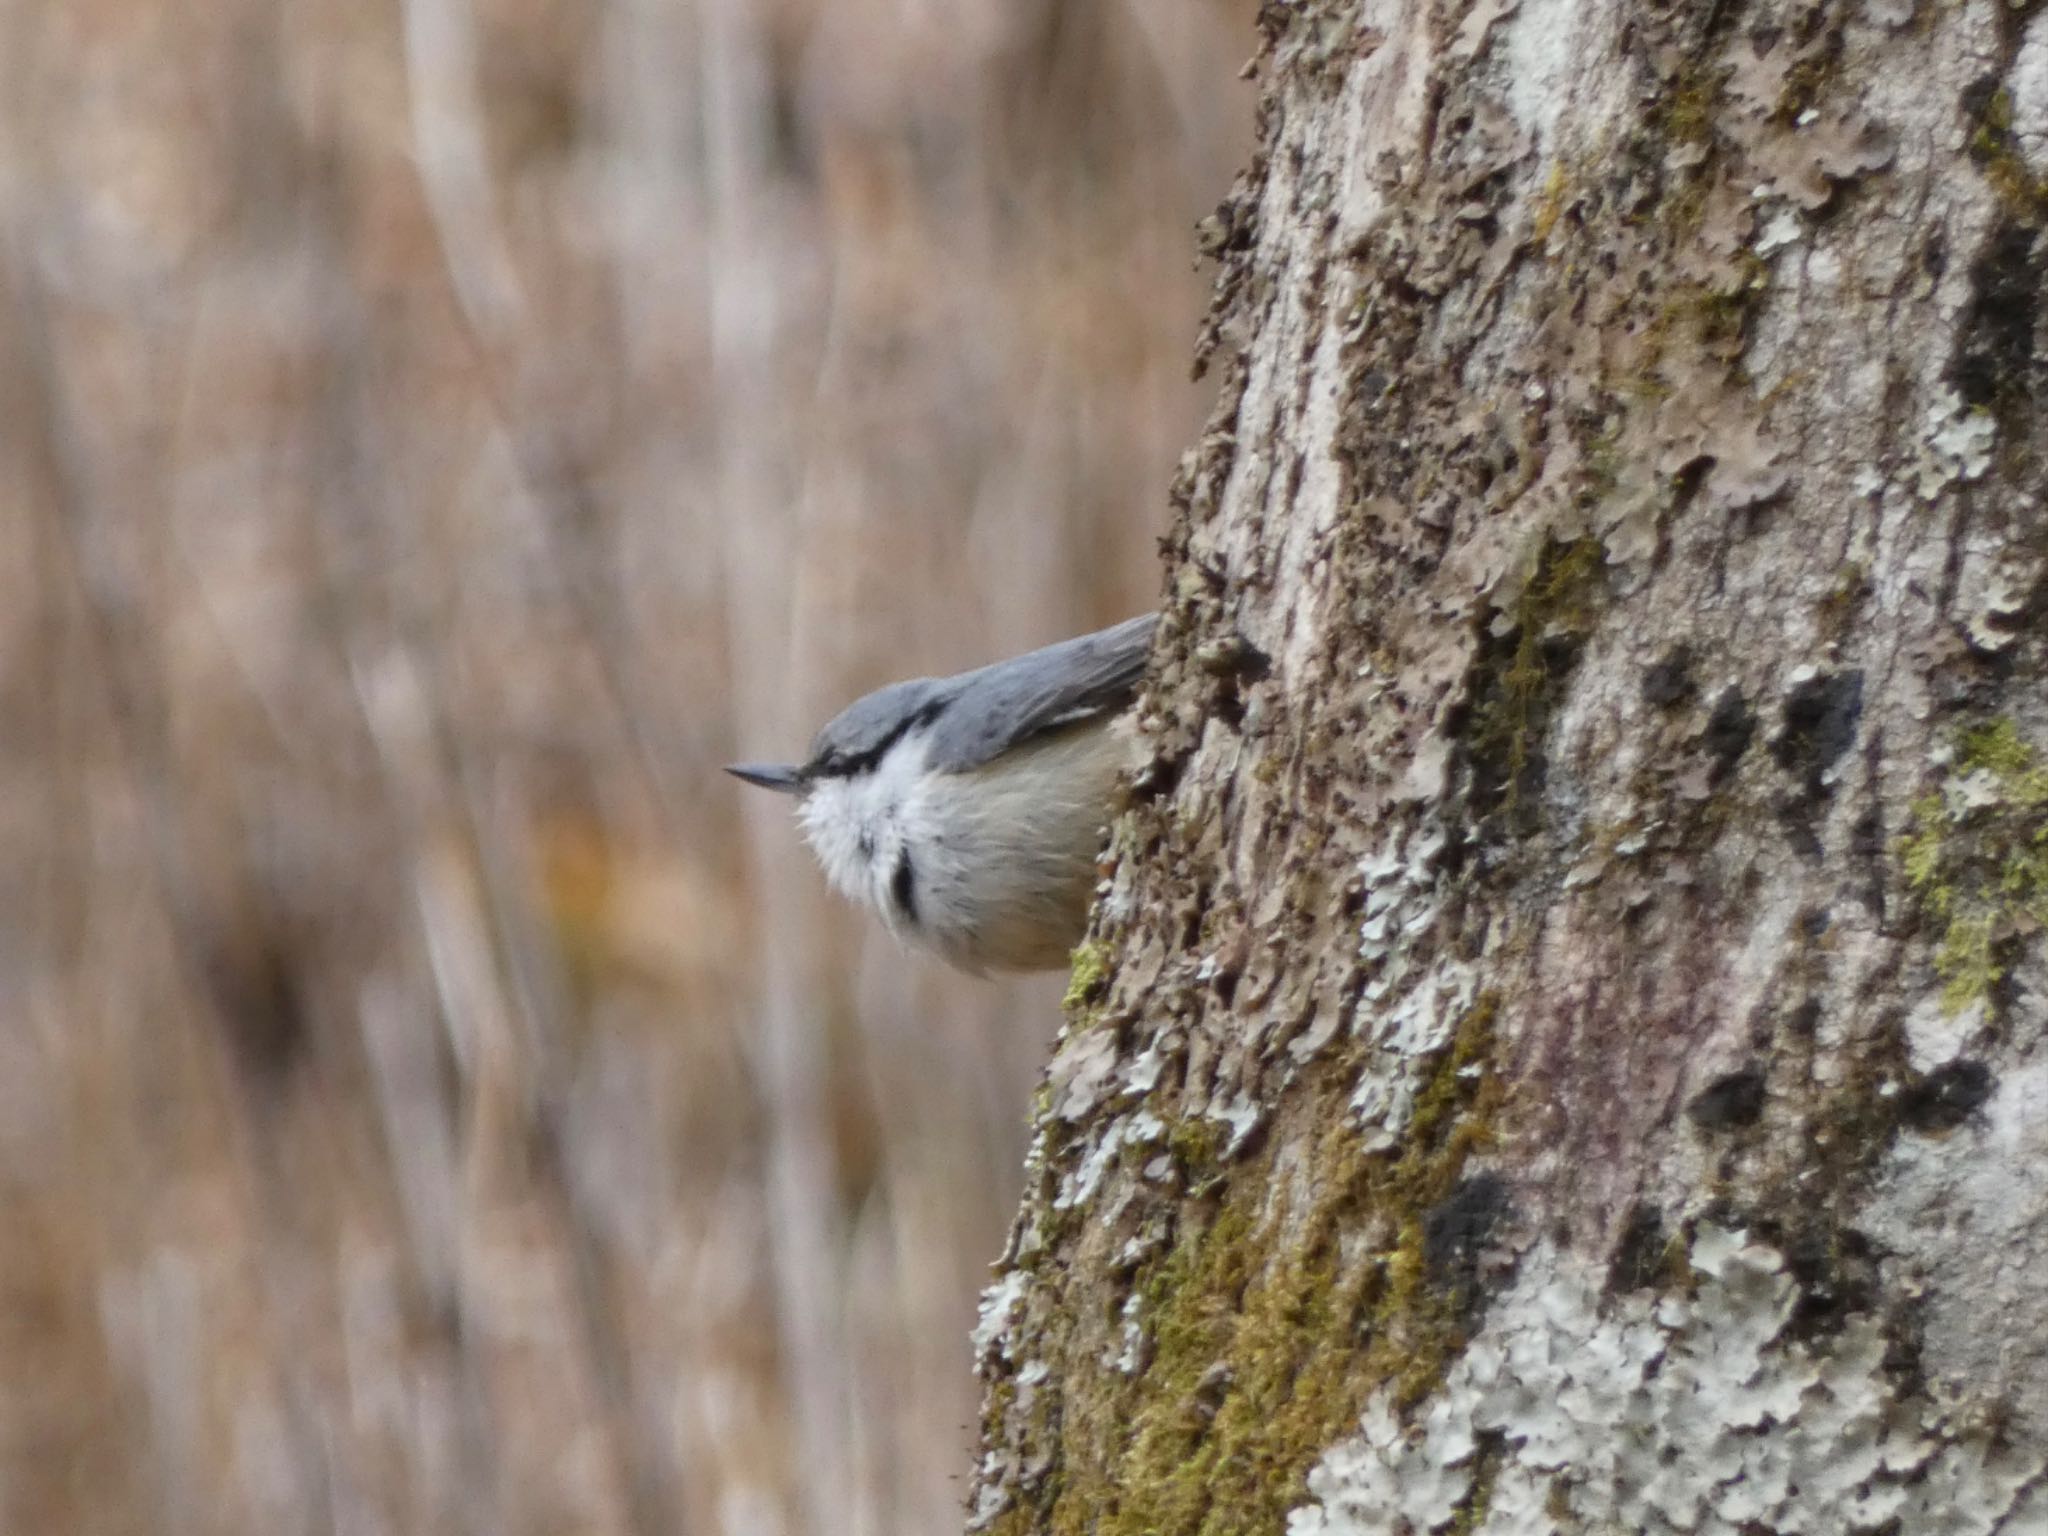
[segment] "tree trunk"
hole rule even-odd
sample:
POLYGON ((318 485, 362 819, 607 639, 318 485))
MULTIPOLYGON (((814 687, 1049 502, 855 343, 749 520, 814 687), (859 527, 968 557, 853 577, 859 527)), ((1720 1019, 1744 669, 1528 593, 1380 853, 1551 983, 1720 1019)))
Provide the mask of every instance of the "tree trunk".
POLYGON ((1266 7, 1261 152, 1204 235, 1221 268, 1202 357, 1224 376, 1221 403, 1177 484, 1166 621, 1146 710, 1157 754, 1114 838, 1115 867, 1039 1108, 1029 1191, 976 1342, 987 1391, 972 1526, 1005 1533, 2048 1532, 2048 964, 2048 648, 2043 641, 2042 223, 2048 208, 2048 11, 1985 0, 1498 0, 1275 4, 1266 7))

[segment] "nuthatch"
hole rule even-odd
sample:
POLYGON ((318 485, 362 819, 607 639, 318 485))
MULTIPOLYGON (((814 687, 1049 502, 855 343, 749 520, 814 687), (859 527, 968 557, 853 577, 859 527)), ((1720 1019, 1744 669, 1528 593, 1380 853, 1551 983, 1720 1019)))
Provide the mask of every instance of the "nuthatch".
POLYGON ((1125 716, 1145 667, 1157 615, 1148 615, 951 677, 913 679, 888 685, 852 703, 821 729, 802 765, 749 764, 727 769, 749 783, 798 796, 801 827, 832 885, 844 896, 873 907, 890 930, 969 972, 1060 968, 1085 931, 1106 824, 1115 812, 1119 776, 1137 760, 1136 734, 1125 716))

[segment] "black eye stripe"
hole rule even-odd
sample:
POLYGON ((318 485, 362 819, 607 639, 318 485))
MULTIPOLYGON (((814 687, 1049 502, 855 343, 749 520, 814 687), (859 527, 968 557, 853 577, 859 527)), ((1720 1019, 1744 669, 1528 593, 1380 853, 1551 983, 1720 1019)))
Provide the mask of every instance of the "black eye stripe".
POLYGON ((873 770, 884 756, 910 731, 930 724, 945 710, 948 701, 932 700, 906 716, 873 747, 856 754, 843 754, 831 749, 818 754, 805 771, 808 778, 835 778, 852 777, 873 770))
POLYGON ((900 852, 890 883, 890 896, 906 919, 913 924, 918 920, 913 859, 906 845, 900 852))

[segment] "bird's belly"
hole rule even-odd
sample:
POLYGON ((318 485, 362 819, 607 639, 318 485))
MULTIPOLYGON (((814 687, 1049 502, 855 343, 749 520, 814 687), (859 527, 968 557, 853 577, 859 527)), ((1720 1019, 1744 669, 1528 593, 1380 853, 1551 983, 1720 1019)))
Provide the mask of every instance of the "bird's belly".
POLYGON ((1114 805, 1116 780, 1129 747, 1106 730, 1095 730, 1005 758, 989 768, 939 781, 911 833, 917 872, 914 925, 906 924, 906 934, 968 970, 1029 970, 1059 968, 1084 934, 1098 875, 1097 859, 1114 805))

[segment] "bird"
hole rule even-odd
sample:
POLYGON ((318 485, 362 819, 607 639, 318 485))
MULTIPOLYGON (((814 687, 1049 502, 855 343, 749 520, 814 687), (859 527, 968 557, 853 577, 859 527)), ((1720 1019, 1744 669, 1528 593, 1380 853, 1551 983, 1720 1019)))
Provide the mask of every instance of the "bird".
POLYGON ((798 825, 833 889, 873 910, 893 935, 973 975, 1063 968, 1086 930, 1107 825, 1120 805, 1120 785, 1144 754, 1131 709, 1147 665, 1158 615, 1148 614, 956 675, 896 681, 852 702, 819 730, 802 764, 734 763, 726 771, 752 785, 796 797, 798 825))

